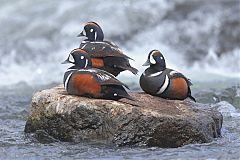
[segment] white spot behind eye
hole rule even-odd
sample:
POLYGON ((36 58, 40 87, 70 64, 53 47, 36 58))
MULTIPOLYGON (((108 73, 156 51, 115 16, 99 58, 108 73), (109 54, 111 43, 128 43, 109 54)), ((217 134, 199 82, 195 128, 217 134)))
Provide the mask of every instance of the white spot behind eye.
POLYGON ((90 29, 90 32, 93 32, 93 29, 90 29))
POLYGON ((117 93, 114 93, 114 96, 117 96, 117 93))
POLYGON ((74 58, 73 58, 72 54, 70 54, 68 60, 73 63, 75 62, 74 58))
POLYGON ((160 57, 160 59, 163 59, 163 57, 160 57))
POLYGON ((97 32, 95 32, 95 41, 97 38, 97 32))
POLYGON ((86 68, 88 64, 88 60, 87 58, 85 64, 84 68, 86 68))
POLYGON ((84 56, 79 57, 82 59, 84 59, 84 56))

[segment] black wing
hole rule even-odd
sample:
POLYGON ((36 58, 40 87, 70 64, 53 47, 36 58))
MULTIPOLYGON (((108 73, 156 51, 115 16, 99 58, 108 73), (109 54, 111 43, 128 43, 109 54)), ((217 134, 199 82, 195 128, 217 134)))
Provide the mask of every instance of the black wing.
POLYGON ((169 73, 167 73, 170 78, 175 78, 180 77, 184 78, 187 82, 188 86, 191 86, 192 85, 191 80, 186 77, 181 73, 171 69, 167 69, 167 72, 169 73))
POLYGON ((115 76, 103 70, 95 69, 94 70, 98 71, 94 73, 95 76, 98 81, 101 85, 110 85, 125 86, 128 90, 129 88, 128 86, 117 79, 116 78, 115 76))
POLYGON ((116 57, 120 57, 129 59, 133 59, 124 54, 116 45, 111 45, 111 43, 104 41, 101 42, 99 41, 92 42, 88 41, 82 41, 79 48, 84 50, 93 57, 109 57, 113 56, 116 57))

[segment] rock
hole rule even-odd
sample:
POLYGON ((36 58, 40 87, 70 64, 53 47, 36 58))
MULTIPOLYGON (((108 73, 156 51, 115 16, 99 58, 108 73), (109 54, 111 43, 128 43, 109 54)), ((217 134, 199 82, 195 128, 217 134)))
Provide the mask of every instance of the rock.
POLYGON ((130 93, 131 96, 139 101, 132 101, 124 99, 118 101, 94 99, 83 97, 67 95, 62 85, 36 93, 33 97, 30 109, 30 114, 26 123, 25 132, 30 133, 44 133, 44 138, 46 133, 51 137, 57 140, 74 142, 89 141, 101 141, 114 144, 118 146, 148 146, 171 147, 177 147, 192 143, 201 143, 210 142, 221 135, 221 130, 223 118, 220 112, 208 106, 188 101, 168 100, 142 93, 130 93))

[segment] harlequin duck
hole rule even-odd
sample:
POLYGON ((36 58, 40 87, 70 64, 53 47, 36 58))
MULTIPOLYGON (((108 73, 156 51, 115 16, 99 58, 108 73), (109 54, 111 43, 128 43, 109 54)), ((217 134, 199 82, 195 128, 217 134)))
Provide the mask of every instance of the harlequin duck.
POLYGON ((182 74, 174 70, 166 68, 165 60, 163 56, 160 51, 156 50, 153 50, 149 53, 147 61, 142 66, 146 66, 150 65, 150 67, 146 69, 140 78, 140 85, 143 90, 147 93, 152 95, 157 96, 168 99, 172 99, 183 100, 187 98, 188 97, 194 101, 196 102, 195 98, 191 96, 190 84, 191 85, 192 85, 189 79, 188 79, 182 74))
POLYGON ((126 98, 132 100, 133 100, 123 87, 124 85, 127 89, 129 87, 118 80, 111 74, 105 71, 98 69, 92 68, 92 64, 91 60, 89 56, 86 52, 82 50, 82 53, 72 54, 70 54, 69 62, 73 63, 74 65, 67 70, 64 75, 64 86, 67 92, 72 95, 87 96, 87 97, 98 98, 114 100, 118 100, 122 98, 126 98))
MULTIPOLYGON (((118 73, 119 75, 119 70, 115 68, 112 67, 119 63, 122 61, 117 61, 120 59, 116 58, 108 57, 104 57, 100 58, 91 56, 92 67, 94 68, 98 68, 99 69, 104 70, 116 76, 118 73)), ((74 63, 72 62, 71 62, 70 58, 72 58, 72 56, 69 56, 75 54, 82 54, 84 52, 88 54, 88 53, 83 50, 79 48, 75 48, 77 49, 72 50, 70 53, 68 57, 63 63, 63 64, 66 63, 74 63)), ((119 65, 121 65, 120 63, 119 65)))
POLYGON ((81 43, 79 48, 83 49, 84 50, 90 54, 91 58, 95 58, 93 60, 97 62, 92 64, 96 67, 99 68, 111 73, 115 76, 116 76, 121 72, 127 70, 131 71, 133 74, 137 74, 138 70, 130 65, 129 60, 129 59, 133 60, 131 58, 127 56, 120 50, 118 46, 108 41, 104 41, 104 35, 102 30, 100 26, 95 22, 88 22, 84 27, 83 31, 78 35, 78 37, 82 36, 86 36, 88 38, 84 40, 81 43))

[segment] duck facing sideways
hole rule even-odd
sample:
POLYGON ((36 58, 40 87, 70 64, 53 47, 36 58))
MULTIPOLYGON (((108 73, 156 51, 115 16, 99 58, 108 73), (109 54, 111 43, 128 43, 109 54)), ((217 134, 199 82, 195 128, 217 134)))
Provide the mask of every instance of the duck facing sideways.
POLYGON ((138 70, 130 65, 129 60, 130 59, 132 59, 126 55, 121 51, 119 47, 111 42, 102 40, 104 39, 104 35, 102 30, 100 26, 95 22, 88 22, 84 27, 83 31, 77 37, 84 36, 88 38, 84 40, 81 43, 79 48, 85 50, 91 57, 96 59, 100 65, 98 68, 102 69, 116 76, 121 72, 127 70, 131 71, 133 74, 137 74, 138 70))
POLYGON ((68 94, 82 96, 90 97, 95 98, 99 98, 113 100, 118 100, 122 98, 126 98, 132 100, 133 100, 123 87, 124 85, 127 89, 129 87, 118 80, 111 74, 105 71, 99 69, 93 68, 92 67, 92 63, 90 58, 88 54, 86 54, 84 50, 82 54, 74 54, 69 56, 73 56, 70 59, 74 66, 70 67, 65 73, 63 83, 64 81, 64 86, 68 94))
POLYGON ((190 87, 192 85, 189 79, 188 79, 182 74, 174 70, 166 68, 166 65, 165 60, 161 52, 157 50, 153 50, 149 53, 147 61, 142 66, 146 66, 150 65, 150 67, 146 69, 140 78, 140 85, 143 90, 147 93, 152 95, 157 96, 168 99, 184 100, 188 97, 194 101, 196 102, 195 98, 191 96, 191 92, 190 87))

